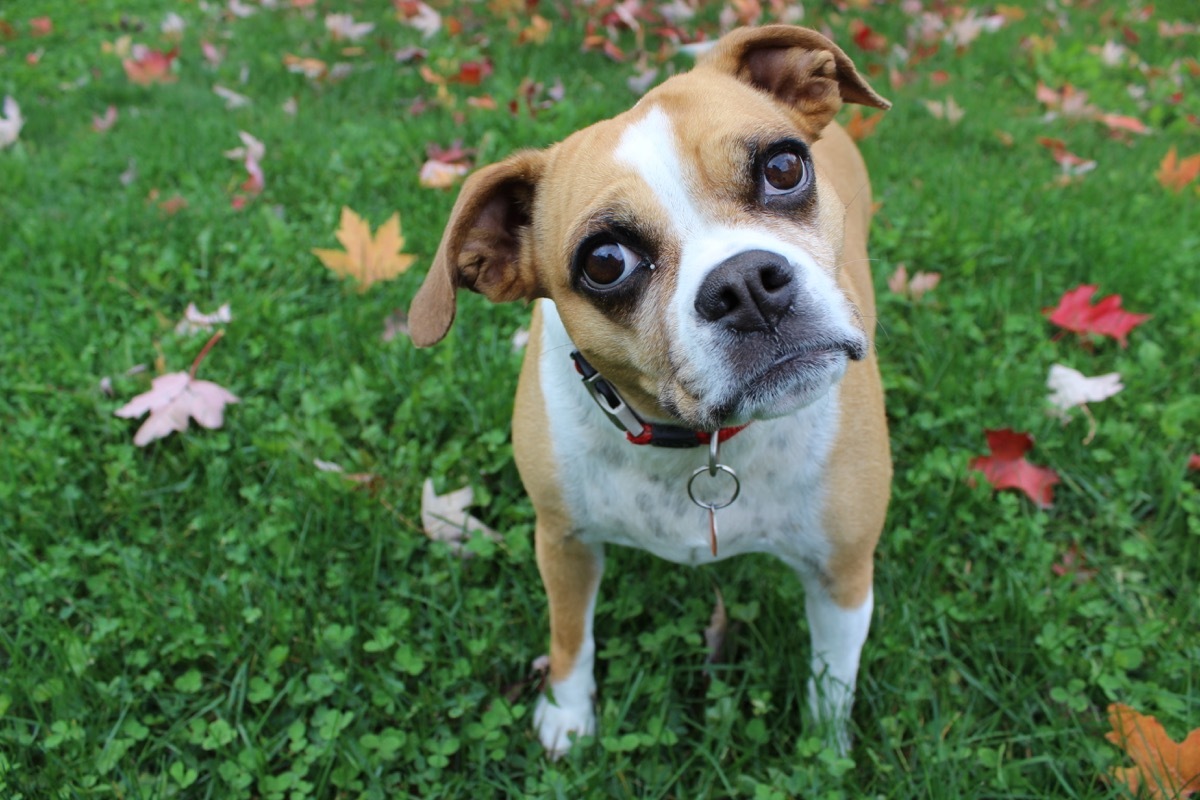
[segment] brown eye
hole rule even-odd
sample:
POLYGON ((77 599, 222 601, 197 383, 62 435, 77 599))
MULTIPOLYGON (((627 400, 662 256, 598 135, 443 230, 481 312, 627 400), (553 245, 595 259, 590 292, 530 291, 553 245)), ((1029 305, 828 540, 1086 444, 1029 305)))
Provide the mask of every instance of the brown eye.
POLYGON ((797 153, 785 150, 772 155, 766 162, 763 169, 767 194, 783 194, 791 192, 803 183, 806 176, 806 168, 803 158, 797 153))
POLYGON ((597 288, 607 288, 616 285, 626 279, 642 263, 642 258, 636 253, 623 245, 613 242, 608 242, 594 247, 583 261, 582 268, 583 273, 588 282, 597 288))

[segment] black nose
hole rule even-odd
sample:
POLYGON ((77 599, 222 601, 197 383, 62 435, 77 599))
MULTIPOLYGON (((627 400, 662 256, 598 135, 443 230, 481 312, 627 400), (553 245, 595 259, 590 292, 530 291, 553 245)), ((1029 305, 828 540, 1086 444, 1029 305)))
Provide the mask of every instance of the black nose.
POLYGON ((730 330, 742 333, 773 330, 795 300, 796 290, 790 265, 781 255, 761 250, 751 250, 734 255, 717 266, 707 277, 696 294, 695 307, 702 318, 711 322, 718 322, 730 330))

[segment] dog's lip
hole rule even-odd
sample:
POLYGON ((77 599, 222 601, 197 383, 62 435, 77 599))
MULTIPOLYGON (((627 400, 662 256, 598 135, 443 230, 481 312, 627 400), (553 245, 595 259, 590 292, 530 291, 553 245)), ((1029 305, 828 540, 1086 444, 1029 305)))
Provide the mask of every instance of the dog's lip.
POLYGON ((799 348, 778 357, 753 380, 759 380, 775 372, 791 367, 814 367, 828 363, 831 357, 835 360, 839 355, 854 360, 861 360, 865 355, 865 343, 848 340, 843 342, 827 342, 799 348))

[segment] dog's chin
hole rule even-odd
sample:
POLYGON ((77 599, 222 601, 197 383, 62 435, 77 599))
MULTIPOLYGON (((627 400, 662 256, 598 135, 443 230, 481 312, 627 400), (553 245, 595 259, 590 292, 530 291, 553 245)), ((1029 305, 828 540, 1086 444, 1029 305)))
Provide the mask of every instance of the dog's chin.
POLYGON ((701 403, 697 429, 709 430, 786 416, 821 400, 844 376, 851 356, 843 348, 822 348, 790 354, 778 360, 715 402, 701 403))

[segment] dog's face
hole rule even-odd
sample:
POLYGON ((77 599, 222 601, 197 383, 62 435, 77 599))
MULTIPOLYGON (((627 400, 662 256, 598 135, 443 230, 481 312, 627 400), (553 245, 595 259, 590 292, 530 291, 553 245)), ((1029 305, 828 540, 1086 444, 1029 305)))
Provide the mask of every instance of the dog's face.
POLYGON ((858 75, 846 56, 823 36, 801 28, 776 26, 738 31, 722 40, 694 71, 668 80, 626 113, 586 128, 547 150, 521 153, 477 173, 465 184, 432 269, 413 306, 410 327, 419 346, 441 339, 453 318, 454 288, 465 285, 497 300, 540 297, 552 298, 575 346, 645 415, 677 420, 701 431, 790 412, 822 395, 841 377, 849 360, 864 357, 869 343, 857 311, 837 286, 845 207, 813 165, 810 147, 845 99, 888 107, 858 75))

